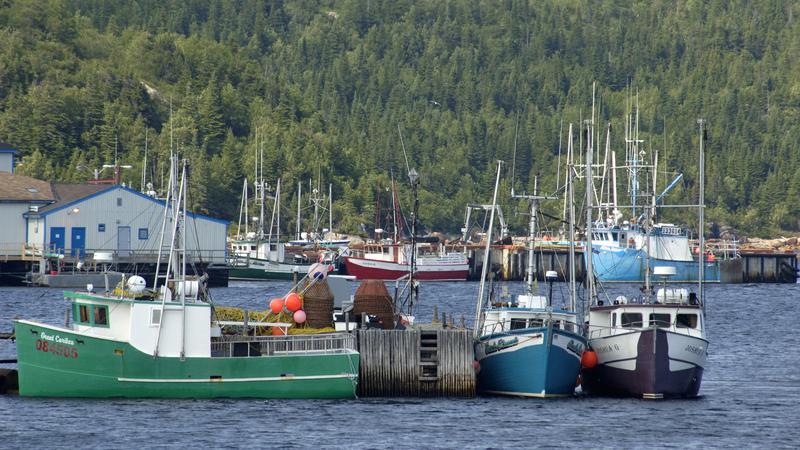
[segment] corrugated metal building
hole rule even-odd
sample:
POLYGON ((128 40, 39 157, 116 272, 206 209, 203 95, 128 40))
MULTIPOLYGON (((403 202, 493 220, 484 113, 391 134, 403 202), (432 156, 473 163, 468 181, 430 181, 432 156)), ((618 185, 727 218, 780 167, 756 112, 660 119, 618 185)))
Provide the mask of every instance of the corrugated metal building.
MULTIPOLYGON (((52 189, 56 202, 42 207, 32 209, 24 215, 27 222, 26 241, 30 245, 73 256, 86 256, 99 251, 115 252, 115 260, 155 261, 159 248, 164 212, 164 202, 121 185, 63 184, 53 184, 52 189)), ((190 260, 225 264, 226 252, 227 221, 189 212, 186 227, 186 245, 190 260)), ((164 241, 168 243, 171 237, 171 226, 167 224, 164 241)))

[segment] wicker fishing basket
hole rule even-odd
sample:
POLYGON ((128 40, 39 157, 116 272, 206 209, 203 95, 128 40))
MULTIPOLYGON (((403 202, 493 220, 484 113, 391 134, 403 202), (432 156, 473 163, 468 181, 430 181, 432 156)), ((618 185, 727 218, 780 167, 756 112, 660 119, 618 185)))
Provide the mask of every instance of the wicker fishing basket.
POLYGON ((377 316, 381 324, 383 329, 394 329, 394 311, 395 307, 392 297, 389 293, 383 281, 377 280, 364 280, 356 291, 354 298, 354 314, 362 314, 364 313, 377 316))
POLYGON ((306 322, 309 327, 316 328, 324 328, 333 326, 333 313, 334 297, 329 288, 326 280, 321 280, 309 285, 309 281, 302 283, 299 289, 300 292, 306 291, 303 295, 303 309, 306 314, 306 322))

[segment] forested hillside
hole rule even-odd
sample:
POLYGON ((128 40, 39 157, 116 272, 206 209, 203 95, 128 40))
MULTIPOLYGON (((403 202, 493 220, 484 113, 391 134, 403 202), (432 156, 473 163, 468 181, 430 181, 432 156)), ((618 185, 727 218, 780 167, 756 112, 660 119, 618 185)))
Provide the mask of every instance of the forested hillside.
MULTIPOLYGON (((599 126, 612 122, 612 147, 624 155, 623 121, 630 93, 638 93, 645 149, 661 154, 661 166, 685 174, 685 182, 671 195, 672 204, 696 199, 698 132, 696 118, 706 118, 709 128, 706 195, 709 219, 754 235, 796 232, 800 227, 800 3, 785 1, 732 1, 394 0, 266 1, 136 0, 6 1, 0 11, 0 140, 17 145, 24 157, 19 172, 46 179, 78 181, 90 178, 88 169, 113 162, 116 147, 120 162, 134 166, 123 171, 123 179, 139 189, 145 145, 148 150, 147 178, 160 187, 170 146, 192 161, 191 202, 199 209, 230 219, 237 218, 242 179, 253 178, 256 135, 265 152, 265 165, 272 185, 279 176, 286 187, 282 204, 294 206, 297 182, 318 178, 334 184, 334 219, 342 231, 357 232, 360 223, 373 224, 376 190, 387 188, 391 171, 399 178, 404 202, 409 194, 399 128, 411 163, 421 173, 420 215, 429 228, 456 233, 460 229, 465 203, 489 200, 495 159, 510 161, 517 133, 516 185, 531 190, 536 173, 544 191, 555 187, 557 157, 569 123, 577 125, 590 114, 592 82, 597 82, 599 126)), ((512 221, 520 230, 527 219, 515 216, 512 221)), ((507 215, 514 213, 505 189, 507 215)))

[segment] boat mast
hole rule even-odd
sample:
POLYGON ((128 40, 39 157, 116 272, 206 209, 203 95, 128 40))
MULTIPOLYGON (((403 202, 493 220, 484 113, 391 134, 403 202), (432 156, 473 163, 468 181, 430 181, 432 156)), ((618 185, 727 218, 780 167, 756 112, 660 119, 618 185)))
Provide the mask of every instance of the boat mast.
POLYGON ((594 85, 593 88, 593 96, 592 119, 586 121, 586 136, 587 140, 585 172, 586 182, 586 247, 585 251, 586 259, 586 278, 589 303, 591 304, 596 301, 594 284, 593 263, 592 230, 592 210, 594 190, 593 182, 592 163, 593 150, 592 147, 593 125, 594 109, 594 85))
POLYGON ((265 236, 264 223, 265 191, 265 186, 263 172, 263 145, 259 145, 258 136, 258 130, 256 130, 256 147, 259 167, 258 174, 259 176, 257 180, 258 184, 257 192, 260 192, 260 198, 258 199, 260 207, 259 220, 259 226, 258 237, 259 241, 263 240, 265 236))
POLYGON ((279 226, 280 216, 279 204, 280 194, 280 179, 278 179, 273 203, 273 209, 271 217, 270 227, 267 236, 267 246, 266 259, 271 261, 271 248, 273 233, 274 229, 279 239, 280 231, 280 224, 279 226), (275 225, 277 220, 277 230, 275 225))
POLYGON ((187 172, 187 160, 184 158, 181 179, 182 202, 181 221, 181 225, 184 229, 181 230, 181 243, 179 251, 181 262, 181 276, 180 280, 181 292, 181 312, 182 316, 181 337, 181 345, 180 356, 182 362, 185 357, 185 342, 186 320, 186 292, 187 288, 186 273, 187 258, 186 247, 186 239, 187 233, 185 229, 187 226, 186 222, 187 184, 186 176, 187 172))
POLYGON ((302 182, 298 182, 297 206, 296 234, 296 238, 298 241, 301 240, 301 202, 302 182))
POLYGON ((145 139, 144 158, 142 170, 141 191, 146 193, 146 174, 147 162, 148 140, 148 129, 145 125, 145 139))
MULTIPOLYGON (((575 220, 574 197, 574 185, 573 162, 570 158, 567 162, 567 168, 568 168, 566 181, 567 187, 567 200, 569 203, 569 261, 570 283, 570 303, 573 311, 577 311, 577 298, 576 275, 576 270, 575 265, 576 261, 575 242, 575 220)), ((572 123, 569 126, 569 134, 567 143, 568 149, 568 153, 571 153, 573 143, 572 136, 572 123)), ((581 311, 577 313, 580 320, 584 321, 583 310, 581 307, 581 311)))
POLYGON ((528 291, 528 295, 532 295, 534 287, 534 273, 535 251, 534 244, 537 222, 537 213, 538 199, 535 198, 538 192, 538 177, 535 177, 534 182, 534 190, 533 195, 529 202, 530 204, 529 232, 528 253, 528 264, 526 276, 526 282, 528 291))
POLYGON ((476 314, 474 328, 474 337, 477 339, 480 334, 483 298, 485 289, 486 276, 488 271, 489 261, 489 257, 491 246, 493 226, 495 213, 497 202, 497 197, 502 164, 502 160, 497 160, 497 172, 489 224, 484 252, 484 259, 481 272, 481 278, 478 298, 476 308, 476 314))
POLYGON ((699 225, 698 236, 700 253, 699 251, 698 288, 698 293, 700 304, 705 315, 704 286, 704 267, 705 263, 704 242, 704 171, 705 167, 704 160, 705 121, 702 118, 698 120, 700 135, 699 174, 699 194, 698 217, 699 225))
POLYGON ((242 239, 241 229, 242 221, 242 217, 244 214, 245 224, 245 236, 247 233, 247 224, 248 216, 246 203, 247 201, 247 180, 245 177, 243 184, 241 201, 240 202, 240 210, 237 228, 237 239, 242 239))
POLYGON ((329 183, 329 208, 328 206, 329 214, 329 227, 328 232, 332 239, 333 235, 332 224, 332 183, 329 183))

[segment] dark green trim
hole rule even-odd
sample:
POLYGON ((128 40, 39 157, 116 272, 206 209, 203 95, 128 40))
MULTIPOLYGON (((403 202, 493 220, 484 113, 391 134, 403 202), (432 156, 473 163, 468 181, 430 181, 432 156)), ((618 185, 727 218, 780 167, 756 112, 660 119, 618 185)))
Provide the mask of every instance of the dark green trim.
MULTIPOLYGON (((149 301, 131 299, 131 298, 111 296, 70 291, 64 291, 64 297, 69 299, 78 300, 85 300, 102 302, 125 303, 131 303, 151 305, 161 305, 161 300, 158 299, 149 301)), ((187 300, 186 307, 210 307, 209 303, 201 302, 188 302, 187 300)), ((180 302, 171 301, 166 303, 166 305, 173 306, 181 306, 180 302)))

